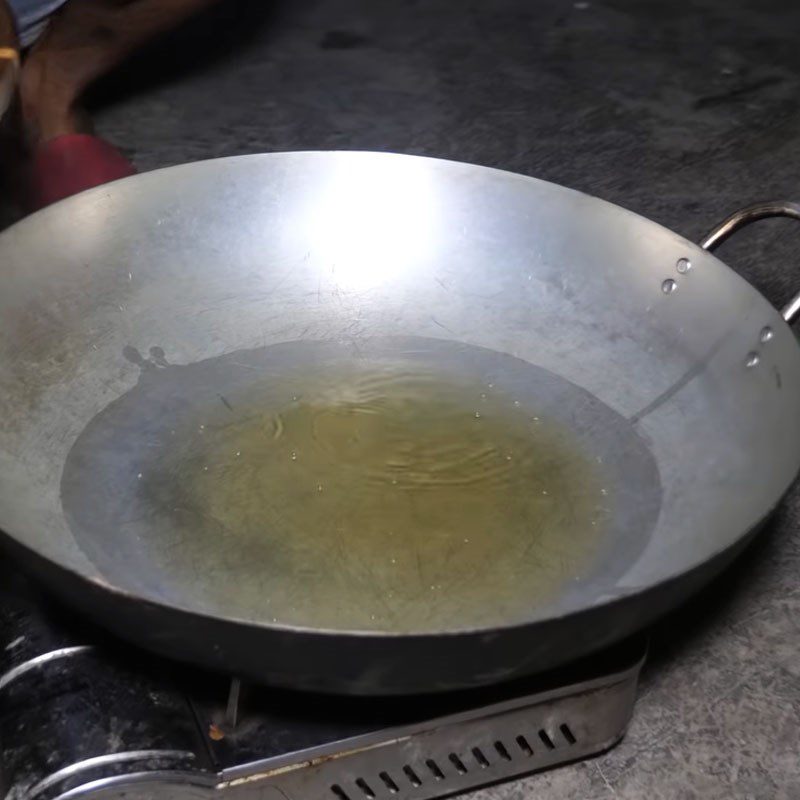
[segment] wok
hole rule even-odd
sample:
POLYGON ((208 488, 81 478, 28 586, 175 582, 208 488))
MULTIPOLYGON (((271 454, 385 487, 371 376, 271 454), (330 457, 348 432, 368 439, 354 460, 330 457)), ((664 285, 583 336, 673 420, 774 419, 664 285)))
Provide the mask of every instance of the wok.
MULTIPOLYGON (((558 665, 627 636, 684 599, 727 564, 779 502, 800 468, 800 350, 788 324, 800 314, 800 296, 780 314, 752 287, 708 251, 742 224, 768 215, 800 216, 795 204, 760 204, 733 216, 699 246, 622 208, 546 182, 478 166, 394 154, 312 152, 262 155, 202 162, 144 174, 89 191, 39 212, 0 234, 0 525, 8 546, 60 596, 117 633, 162 654, 283 686, 358 694, 425 692, 489 684, 558 665), (587 561, 572 562, 568 542, 551 544, 563 568, 555 590, 539 593, 532 571, 530 601, 510 611, 491 548, 482 556, 484 569, 462 575, 456 559, 417 568, 447 574, 446 591, 404 587, 410 623, 397 629, 363 621, 370 605, 385 599, 369 565, 352 563, 346 541, 337 558, 289 543, 272 557, 223 526, 210 536, 189 501, 162 488, 177 476, 162 474, 149 494, 141 490, 141 465, 208 399, 218 415, 229 412, 250 375, 413 357, 433 370, 456 370, 479 383, 495 381, 532 408, 541 407, 599 463, 610 495, 607 530, 587 561), (327 586, 350 583, 366 608, 332 609, 327 586), (311 609, 310 623, 275 614, 269 599, 279 594, 311 609)), ((534 533, 508 569, 520 586, 537 558, 534 533)))

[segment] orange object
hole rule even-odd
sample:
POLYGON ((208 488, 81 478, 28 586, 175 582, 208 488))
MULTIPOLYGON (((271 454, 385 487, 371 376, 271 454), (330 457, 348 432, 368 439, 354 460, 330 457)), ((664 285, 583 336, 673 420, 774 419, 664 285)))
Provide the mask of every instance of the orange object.
POLYGON ((88 134, 69 134, 54 138, 39 146, 33 156, 31 167, 29 203, 33 211, 80 192, 136 173, 136 168, 114 146, 102 139, 88 134))

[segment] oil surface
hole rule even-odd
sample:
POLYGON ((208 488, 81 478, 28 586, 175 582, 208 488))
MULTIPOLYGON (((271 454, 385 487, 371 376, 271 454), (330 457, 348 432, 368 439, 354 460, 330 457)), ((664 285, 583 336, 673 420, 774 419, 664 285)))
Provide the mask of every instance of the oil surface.
POLYGON ((272 578, 268 601, 277 619, 295 623, 379 625, 395 629, 441 622, 443 607, 451 613, 494 602, 527 604, 552 591, 591 553, 603 526, 607 499, 599 475, 563 433, 489 386, 459 385, 436 376, 387 366, 382 369, 319 371, 267 386, 254 385, 228 415, 197 424, 195 432, 185 431, 148 480, 148 491, 162 493, 165 475, 177 477, 183 502, 221 527, 227 537, 280 554, 286 573, 272 578), (270 401, 276 391, 286 399, 277 405, 270 401), (308 576, 301 583, 290 576, 308 576))
POLYGON ((615 513, 613 482, 600 457, 571 429, 525 396, 480 378, 479 371, 452 369, 412 355, 374 359, 319 359, 308 365, 265 368, 254 361, 239 363, 236 381, 223 380, 220 370, 209 370, 178 398, 168 370, 153 371, 146 380, 169 388, 149 395, 155 428, 132 423, 130 413, 120 425, 101 424, 83 448, 96 463, 93 492, 106 479, 118 519, 119 559, 127 549, 135 572, 137 559, 149 570, 148 581, 165 593, 197 594, 205 605, 244 617, 317 628, 420 631, 473 626, 529 617, 539 604, 560 594, 594 566, 615 513), (127 439, 137 444, 103 468, 98 453, 127 439), (157 410, 160 396, 168 407, 157 410))

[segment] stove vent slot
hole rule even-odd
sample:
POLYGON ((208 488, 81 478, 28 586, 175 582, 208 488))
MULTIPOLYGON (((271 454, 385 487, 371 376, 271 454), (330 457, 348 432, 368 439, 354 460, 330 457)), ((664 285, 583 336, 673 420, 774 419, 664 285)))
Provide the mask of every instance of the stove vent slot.
POLYGON ((362 778, 358 778, 355 782, 357 787, 360 789, 364 796, 371 800, 376 796, 374 792, 367 782, 362 778))
POLYGON ((442 780, 446 777, 445 776, 438 764, 432 759, 428 759, 425 763, 431 773, 437 781, 442 780))
POLYGON ((412 786, 416 788, 420 786, 422 782, 414 770, 410 766, 406 765, 402 768, 404 773, 408 779, 412 786))
POLYGON ((389 791, 394 794, 400 791, 398 786, 388 773, 384 771, 379 774, 380 778, 389 791))
POLYGON ((569 726, 565 723, 560 726, 560 730, 566 741, 571 745, 575 744, 577 740, 569 726))
POLYGON ((480 748, 476 747, 472 748, 472 753, 476 761, 481 768, 486 768, 490 766, 490 763, 480 748))
POLYGON ((333 795, 339 800, 350 800, 350 799, 346 792, 337 784, 335 784, 330 787, 333 795))
POLYGON ((528 757, 533 756, 533 749, 526 738, 522 735, 516 736, 516 741, 521 751, 528 757))
POLYGON ((449 759, 455 768, 458 773, 462 775, 467 773, 467 768, 457 754, 453 753, 449 753, 449 759))
POLYGON ((501 758, 506 761, 513 760, 508 750, 502 742, 498 740, 494 743, 494 747, 496 751, 501 758))
POLYGON ((547 732, 542 728, 538 733, 540 739, 547 749, 551 750, 555 749, 555 745, 550 737, 547 732))

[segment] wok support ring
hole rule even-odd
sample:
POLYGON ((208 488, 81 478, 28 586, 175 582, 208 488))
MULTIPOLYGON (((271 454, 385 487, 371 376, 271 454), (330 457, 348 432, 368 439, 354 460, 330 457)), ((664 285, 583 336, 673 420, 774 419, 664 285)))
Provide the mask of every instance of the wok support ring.
MULTIPOLYGON (((729 216, 718 225, 701 240, 700 246, 711 253, 738 230, 758 220, 777 217, 789 217, 800 221, 800 203, 789 201, 773 201, 756 203, 736 211, 729 216)), ((782 316, 789 325, 800 319, 800 293, 797 293, 792 299, 781 311, 782 316)))

